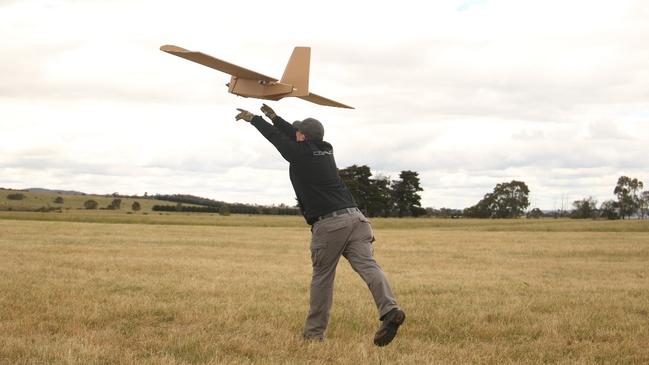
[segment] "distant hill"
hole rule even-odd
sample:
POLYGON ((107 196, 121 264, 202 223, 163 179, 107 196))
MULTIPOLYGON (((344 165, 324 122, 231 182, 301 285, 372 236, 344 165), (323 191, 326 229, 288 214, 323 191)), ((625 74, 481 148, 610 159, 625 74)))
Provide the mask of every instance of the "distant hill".
POLYGON ((146 196, 136 196, 120 195, 116 193, 103 195, 91 194, 75 191, 58 190, 41 188, 17 189, 0 188, 0 211, 53 211, 76 210, 85 210, 85 202, 89 200, 96 200, 98 210, 132 211, 133 204, 137 202, 140 207, 139 211, 146 212, 166 212, 228 213, 243 214, 297 215, 300 215, 299 209, 285 205, 275 206, 267 206, 225 202, 186 194, 181 194, 146 196), (114 199, 122 202, 116 210, 113 206, 114 199), (12 196, 19 195, 18 199, 12 196))
MULTIPOLYGON (((85 210, 85 202, 89 200, 96 200, 98 210, 107 210, 116 197, 108 195, 98 195, 79 192, 65 191, 39 188, 23 189, 10 189, 0 188, 0 211, 54 211, 77 210, 85 210), (23 195, 18 198, 10 198, 10 195, 23 195)), ((118 197, 121 201, 120 208, 114 210, 128 211, 132 211, 132 205, 137 201, 140 206, 140 211, 145 212, 151 212, 154 205, 165 204, 165 201, 142 197, 118 197)))
POLYGON ((57 190, 42 188, 29 188, 27 189, 23 189, 23 191, 33 192, 44 193, 51 193, 63 195, 87 195, 86 193, 77 191, 65 190, 57 190))

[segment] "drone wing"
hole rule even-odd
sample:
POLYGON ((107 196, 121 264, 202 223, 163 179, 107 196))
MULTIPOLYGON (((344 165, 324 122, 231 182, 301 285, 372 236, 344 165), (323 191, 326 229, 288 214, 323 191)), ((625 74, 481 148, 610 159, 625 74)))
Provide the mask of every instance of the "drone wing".
POLYGON ((160 50, 174 55, 206 66, 226 73, 235 76, 245 79, 259 80, 271 82, 278 81, 277 79, 264 75, 216 58, 200 52, 190 51, 174 45, 165 45, 160 48, 160 50))
POLYGON ((299 98, 321 105, 344 108, 354 109, 353 107, 343 104, 327 98, 317 95, 313 93, 309 93, 309 95, 305 96, 298 96, 299 98))

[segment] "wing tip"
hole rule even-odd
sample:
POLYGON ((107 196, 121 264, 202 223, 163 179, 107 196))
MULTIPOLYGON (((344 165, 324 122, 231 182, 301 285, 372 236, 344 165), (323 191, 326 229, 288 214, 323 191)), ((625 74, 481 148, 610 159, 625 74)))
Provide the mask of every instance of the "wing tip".
POLYGON ((185 49, 174 45, 164 45, 160 47, 160 50, 166 52, 170 53, 179 52, 187 52, 189 51, 185 49))
POLYGON ((346 105, 331 99, 326 98, 316 94, 309 92, 309 95, 305 96, 297 96, 297 97, 310 102, 320 105, 334 107, 351 109, 355 109, 354 107, 346 105))

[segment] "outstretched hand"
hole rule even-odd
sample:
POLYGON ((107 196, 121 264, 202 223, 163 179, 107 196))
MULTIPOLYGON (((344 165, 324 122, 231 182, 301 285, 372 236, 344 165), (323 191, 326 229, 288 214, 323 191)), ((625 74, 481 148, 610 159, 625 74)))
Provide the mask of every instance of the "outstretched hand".
POLYGON ((259 109, 271 120, 277 116, 273 109, 268 106, 269 105, 263 104, 262 103, 262 107, 259 109))
POLYGON ((237 108, 237 109, 240 113, 235 116, 235 120, 246 120, 244 121, 249 122, 254 118, 254 114, 251 113, 243 109, 239 108, 237 108))

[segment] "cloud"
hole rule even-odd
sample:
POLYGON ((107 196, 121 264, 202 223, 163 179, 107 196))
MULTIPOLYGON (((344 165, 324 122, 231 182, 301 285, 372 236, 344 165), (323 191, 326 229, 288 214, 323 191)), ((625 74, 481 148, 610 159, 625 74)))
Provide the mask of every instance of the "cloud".
POLYGON ((633 137, 621 130, 615 123, 609 122, 595 122, 590 124, 589 129, 589 133, 592 139, 599 140, 620 140, 624 141, 633 140, 633 137))
POLYGON ((487 3, 487 0, 467 0, 462 3, 457 7, 457 11, 463 12, 466 11, 470 10, 472 7, 484 5, 487 3))

